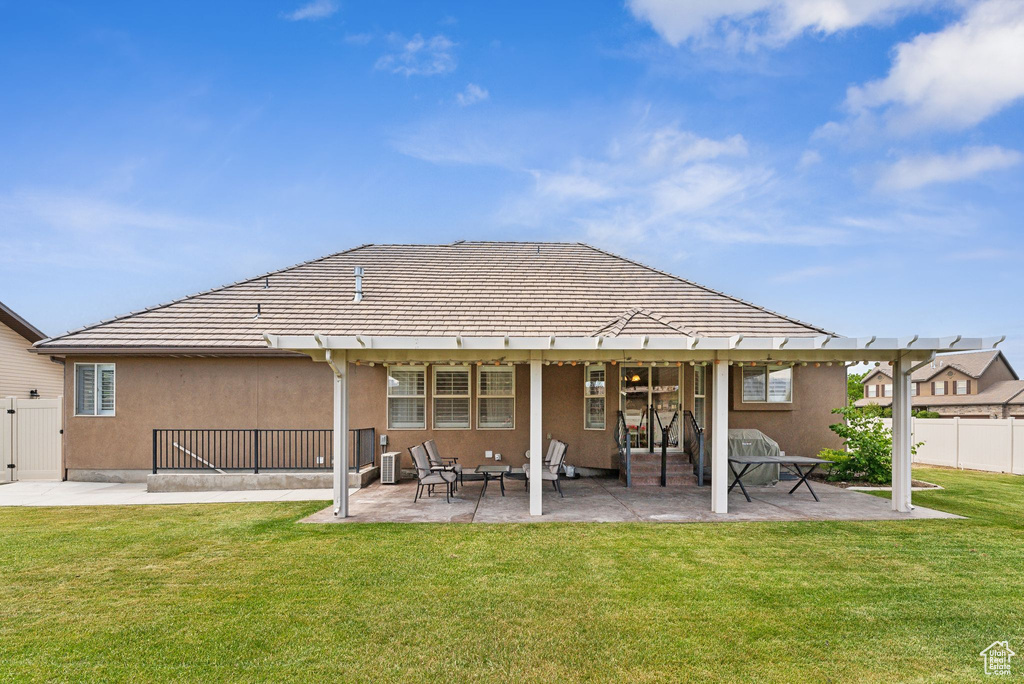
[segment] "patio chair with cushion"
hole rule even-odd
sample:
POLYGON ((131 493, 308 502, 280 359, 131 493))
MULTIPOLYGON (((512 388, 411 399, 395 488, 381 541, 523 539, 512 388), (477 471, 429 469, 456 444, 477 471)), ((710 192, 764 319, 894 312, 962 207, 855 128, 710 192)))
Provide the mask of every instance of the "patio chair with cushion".
POLYGON ((426 451, 421 444, 408 448, 416 470, 417 480, 417 489, 414 498, 415 503, 425 488, 429 497, 433 492, 433 488, 438 485, 444 485, 446 489, 446 501, 450 503, 450 499, 453 492, 453 488, 457 473, 451 470, 435 470, 431 468, 426 451))
MULTIPOLYGON (((543 481, 552 481, 554 489, 564 498, 564 495, 561 489, 559 474, 567 447, 565 443, 556 440, 552 440, 556 445, 550 461, 544 464, 541 474, 543 481)), ((527 481, 529 481, 530 475, 530 469, 528 464, 524 469, 527 481)))
POLYGON ((423 444, 430 466, 432 470, 446 470, 453 471, 457 476, 456 489, 459 483, 464 484, 463 470, 462 466, 458 464, 458 459, 454 457, 444 457, 440 456, 438 449, 434 440, 432 439, 424 442, 423 444))

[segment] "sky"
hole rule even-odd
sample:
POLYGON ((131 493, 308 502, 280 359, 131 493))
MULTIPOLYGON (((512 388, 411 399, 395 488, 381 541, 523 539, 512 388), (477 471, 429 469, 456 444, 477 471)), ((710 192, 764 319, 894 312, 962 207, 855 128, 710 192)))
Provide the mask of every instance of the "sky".
POLYGON ((0 0, 0 299, 49 335, 366 243, 443 243, 458 240, 539 240, 588 242, 847 336, 1008 335, 1002 349, 1024 370, 1024 306, 1020 288, 1024 246, 1024 3, 1016 0, 631 0, 612 2, 357 2, 349 0, 141 3, 0 0))

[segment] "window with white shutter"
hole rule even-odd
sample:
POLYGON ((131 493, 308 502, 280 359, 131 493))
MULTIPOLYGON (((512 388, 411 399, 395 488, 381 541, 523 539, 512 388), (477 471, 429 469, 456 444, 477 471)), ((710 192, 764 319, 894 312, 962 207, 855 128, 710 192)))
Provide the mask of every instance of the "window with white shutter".
POLYGON ((407 368, 390 366, 388 370, 387 383, 388 429, 426 429, 425 411, 425 368, 407 368))
POLYGON ((432 370, 433 376, 433 429, 470 429, 470 369, 466 367, 456 367, 434 366, 432 370))
POLYGON ((606 426, 606 410, 605 397, 606 375, 604 364, 591 364, 585 368, 585 384, 584 388, 585 410, 585 430, 604 430, 606 426))
POLYGON ((116 393, 115 380, 115 364, 75 363, 75 416, 115 416, 115 397, 116 393))
POLYGON ((515 429, 515 368, 508 366, 479 366, 477 370, 478 429, 515 429))

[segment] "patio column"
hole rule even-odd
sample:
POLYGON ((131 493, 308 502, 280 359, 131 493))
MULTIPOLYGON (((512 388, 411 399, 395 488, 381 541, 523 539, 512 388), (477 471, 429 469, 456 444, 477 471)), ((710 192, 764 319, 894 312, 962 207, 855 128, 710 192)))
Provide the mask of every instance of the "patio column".
POLYGON ((333 492, 334 514, 339 517, 348 517, 348 387, 347 378, 348 372, 347 351, 326 351, 328 363, 334 372, 333 397, 333 423, 332 444, 333 466, 333 492))
POLYGON ((728 395, 729 365, 725 359, 716 359, 712 367, 712 428, 711 432, 712 460, 711 466, 712 512, 724 514, 728 512, 728 395))
POLYGON ((893 372, 892 430, 893 434, 892 465, 892 510, 899 512, 908 512, 912 510, 911 499, 911 434, 912 416, 911 409, 909 361, 902 354, 894 361, 893 372))
POLYGON ((530 514, 537 516, 542 515, 542 465, 544 453, 543 448, 542 417, 542 362, 539 355, 535 355, 530 361, 530 461, 528 465, 530 472, 529 486, 530 514))

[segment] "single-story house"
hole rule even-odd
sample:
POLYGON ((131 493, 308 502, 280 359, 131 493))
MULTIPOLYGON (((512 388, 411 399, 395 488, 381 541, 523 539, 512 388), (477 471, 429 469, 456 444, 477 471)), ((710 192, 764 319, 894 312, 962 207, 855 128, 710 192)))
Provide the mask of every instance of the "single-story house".
MULTIPOLYGON (((847 338, 583 243, 461 242, 443 245, 366 245, 109 320, 35 344, 36 352, 66 359, 65 468, 70 479, 139 479, 157 467, 204 464, 225 469, 279 459, 262 467, 333 467, 336 515, 348 514, 348 487, 342 486, 350 461, 349 429, 369 429, 394 452, 433 438, 444 455, 457 455, 465 469, 485 462, 487 452, 504 454, 507 464, 523 465, 525 451, 540 455, 552 437, 569 444, 569 461, 580 468, 621 469, 621 445, 626 439, 638 449, 685 450, 684 429, 704 432, 711 462, 712 511, 727 512, 727 430, 731 427, 756 428, 773 437, 787 453, 814 456, 821 448, 837 446, 830 410, 845 403, 847 363, 873 361, 892 363, 895 377, 904 378, 940 350, 981 348, 994 342, 975 338, 847 338), (194 441, 182 444, 173 430, 201 431, 194 441)), ((895 510, 910 510, 909 405, 897 382, 894 454, 895 510)), ((530 513, 542 514, 541 458, 530 460, 530 513)))
POLYGON ((35 343, 46 338, 45 334, 0 301, 0 398, 13 397, 20 399, 39 398, 57 398, 63 394, 63 369, 61 364, 51 360, 48 356, 30 353, 29 349, 35 343))
MULTIPOLYGON (((940 354, 930 363, 916 370, 911 379, 911 395, 913 408, 938 412, 941 417, 994 418, 1024 417, 1024 384, 1001 351, 992 349, 977 351, 940 354)), ((889 367, 880 365, 868 373, 861 381, 864 388, 864 397, 855 403, 859 406, 874 404, 887 407, 892 403, 892 372, 889 367)))

